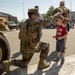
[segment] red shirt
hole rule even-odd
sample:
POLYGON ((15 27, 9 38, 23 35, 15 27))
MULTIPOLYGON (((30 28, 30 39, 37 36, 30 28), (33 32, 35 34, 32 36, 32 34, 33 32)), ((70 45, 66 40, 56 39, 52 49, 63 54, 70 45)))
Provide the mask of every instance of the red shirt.
POLYGON ((66 34, 67 34, 67 30, 65 26, 61 25, 62 26, 58 26, 57 29, 56 35, 57 37, 61 37, 66 34))

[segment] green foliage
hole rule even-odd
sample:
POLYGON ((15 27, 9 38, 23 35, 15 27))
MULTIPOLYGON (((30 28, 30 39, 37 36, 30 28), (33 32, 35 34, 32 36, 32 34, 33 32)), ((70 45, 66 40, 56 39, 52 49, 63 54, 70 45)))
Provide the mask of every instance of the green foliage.
POLYGON ((44 17, 44 18, 48 18, 48 17, 52 16, 52 12, 54 8, 54 6, 50 6, 49 10, 47 12, 44 17))

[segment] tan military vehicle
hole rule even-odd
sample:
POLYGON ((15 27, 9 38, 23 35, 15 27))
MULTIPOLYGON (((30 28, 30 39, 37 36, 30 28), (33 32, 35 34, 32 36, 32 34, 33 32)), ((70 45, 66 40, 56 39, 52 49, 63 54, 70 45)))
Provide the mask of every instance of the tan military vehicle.
MULTIPOLYGON (((9 59, 10 55, 10 47, 8 42, 6 38, 3 33, 3 31, 8 29, 7 20, 5 18, 1 17, 0 18, 0 63, 1 65, 2 61, 9 59)), ((0 64, 0 75, 3 73, 3 70, 0 64)))
POLYGON ((56 28, 56 26, 54 18, 49 18, 50 23, 49 21, 48 24, 45 26, 42 27, 48 29, 52 29, 56 28))

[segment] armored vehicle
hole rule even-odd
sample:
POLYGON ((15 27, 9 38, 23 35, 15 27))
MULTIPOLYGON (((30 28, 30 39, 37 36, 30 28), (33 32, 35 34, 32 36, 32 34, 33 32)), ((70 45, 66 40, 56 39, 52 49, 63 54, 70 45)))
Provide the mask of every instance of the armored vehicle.
POLYGON ((10 55, 10 47, 8 42, 6 38, 3 33, 3 31, 8 29, 7 20, 5 18, 1 17, 0 18, 0 75, 3 73, 3 70, 1 66, 2 61, 9 59, 10 55))
POLYGON ((48 28, 52 29, 56 28, 55 20, 53 18, 49 18, 49 20, 50 22, 45 26, 42 28, 50 29, 48 28))

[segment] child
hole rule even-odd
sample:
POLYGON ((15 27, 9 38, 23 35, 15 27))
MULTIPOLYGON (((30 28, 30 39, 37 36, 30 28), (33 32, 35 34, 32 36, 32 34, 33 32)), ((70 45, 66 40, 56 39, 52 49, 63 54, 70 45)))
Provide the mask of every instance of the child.
POLYGON ((64 24, 63 23, 64 18, 63 18, 62 14, 61 16, 56 15, 58 16, 55 16, 55 20, 57 25, 58 25, 56 33, 56 36, 53 36, 53 38, 56 38, 56 48, 57 54, 57 58, 54 59, 54 61, 58 62, 60 59, 60 53, 62 53, 61 60, 61 64, 65 63, 64 62, 65 48, 65 44, 64 40, 67 36, 68 35, 67 30, 64 24))

